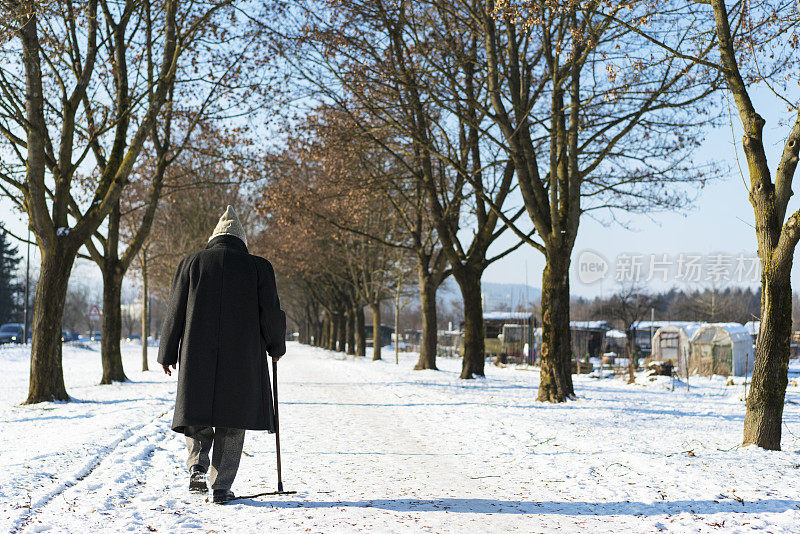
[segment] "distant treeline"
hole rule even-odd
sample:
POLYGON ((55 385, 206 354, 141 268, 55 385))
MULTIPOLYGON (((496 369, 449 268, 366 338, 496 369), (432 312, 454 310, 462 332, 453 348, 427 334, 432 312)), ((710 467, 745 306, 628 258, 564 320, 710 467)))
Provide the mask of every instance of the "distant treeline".
MULTIPOLYGON (((745 322, 759 319, 761 294, 760 288, 755 289, 736 287, 730 287, 723 289, 707 289, 688 292, 674 288, 668 291, 649 295, 656 320, 675 320, 717 322, 745 322)), ((612 304, 614 294, 607 297, 597 297, 593 299, 574 298, 571 307, 572 320, 607 320, 619 328, 624 325, 617 325, 613 317, 608 317, 607 311, 612 304)), ((798 295, 794 292, 793 301, 793 310, 794 328, 797 329, 800 316, 800 306, 798 306, 798 295)), ((648 309, 640 320, 650 320, 650 313, 648 309)))

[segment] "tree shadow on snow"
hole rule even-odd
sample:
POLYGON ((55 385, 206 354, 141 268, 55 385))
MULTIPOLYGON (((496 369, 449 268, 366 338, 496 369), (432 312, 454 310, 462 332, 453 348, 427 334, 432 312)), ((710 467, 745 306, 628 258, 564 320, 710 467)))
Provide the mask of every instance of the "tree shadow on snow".
POLYGON ((752 514, 771 513, 782 513, 788 511, 800 511, 796 500, 775 499, 741 503, 735 500, 688 500, 647 503, 637 502, 566 502, 542 501, 544 502, 446 498, 426 500, 402 499, 384 499, 353 501, 273 500, 243 499, 235 504, 257 507, 314 509, 319 508, 373 508, 399 512, 428 512, 445 511, 453 513, 481 513, 583 516, 662 516, 686 513, 710 515, 720 513, 752 514))
MULTIPOLYGON (((696 417, 740 422, 744 420, 744 414, 726 414, 722 413, 691 411, 669 408, 643 407, 629 404, 609 402, 605 400, 600 401, 611 405, 598 406, 594 404, 567 403, 559 404, 536 403, 532 404, 513 404, 513 400, 508 402, 485 402, 475 401, 453 402, 389 402, 371 403, 327 401, 282 401, 280 405, 337 406, 353 406, 382 408, 405 407, 426 407, 435 406, 446 407, 473 406, 524 409, 533 409, 540 408, 552 411, 560 410, 567 412, 578 410, 588 410, 595 412, 605 410, 610 412, 621 411, 627 414, 637 414, 648 417, 659 416, 667 418, 687 417, 692 418, 696 417)), ((783 420, 790 422, 795 421, 786 413, 783 420)))
POLYGON ((103 405, 122 404, 133 404, 144 401, 169 402, 173 401, 175 397, 167 396, 162 397, 134 397, 118 399, 83 399, 75 397, 71 397, 70 403, 63 403, 63 405, 67 406, 79 404, 99 404, 103 405))
POLYGON ((35 416, 16 419, 8 420, 0 420, 0 423, 6 423, 10 424, 13 423, 36 422, 47 420, 62 420, 85 419, 94 417, 98 414, 92 413, 90 414, 59 415, 45 416, 35 416))
POLYGON ((494 379, 477 378, 469 381, 457 381, 454 377, 455 382, 449 383, 418 380, 396 380, 351 382, 341 381, 322 382, 282 381, 282 384, 306 387, 316 387, 345 388, 349 387, 358 388, 364 387, 371 388, 387 387, 392 388, 400 386, 422 386, 432 389, 436 388, 450 391, 455 390, 460 391, 481 390, 535 390, 537 387, 522 383, 515 383, 494 379))

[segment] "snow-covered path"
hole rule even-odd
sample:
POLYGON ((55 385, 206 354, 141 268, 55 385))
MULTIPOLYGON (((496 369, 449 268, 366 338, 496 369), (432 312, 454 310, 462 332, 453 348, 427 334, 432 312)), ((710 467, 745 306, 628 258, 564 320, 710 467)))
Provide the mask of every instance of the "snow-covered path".
MULTIPOLYGON (((0 532, 253 532, 274 530, 284 532, 495 532, 606 531, 623 532, 800 531, 800 388, 789 387, 783 452, 738 448, 744 411, 740 386, 725 387, 721 381, 696 379, 690 394, 659 381, 630 387, 617 380, 576 379, 581 400, 556 406, 534 403, 538 372, 487 366, 487 380, 458 381, 458 360, 441 360, 442 371, 411 372, 413 355, 402 355, 399 367, 388 361, 372 362, 293 344, 279 366, 284 483, 297 495, 244 500, 222 507, 208 504, 203 497, 188 494, 183 440, 169 430, 175 382, 159 372, 136 373, 138 346, 125 346, 125 363, 132 383, 99 387, 99 353, 73 348, 64 353, 68 389, 78 403, 18 407, 26 388, 27 358, 24 348, 0 348, 0 363, 5 371, 0 387, 0 532)), ((250 431, 234 492, 246 494, 275 489, 274 435, 250 431)))

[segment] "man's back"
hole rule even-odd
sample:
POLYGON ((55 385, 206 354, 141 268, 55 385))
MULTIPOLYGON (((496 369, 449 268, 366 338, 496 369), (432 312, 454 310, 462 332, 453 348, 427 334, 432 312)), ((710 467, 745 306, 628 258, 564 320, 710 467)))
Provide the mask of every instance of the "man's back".
POLYGON ((186 257, 180 263, 173 285, 168 314, 163 327, 158 361, 166 366, 180 361, 179 384, 173 429, 180 432, 187 426, 225 426, 233 428, 272 430, 272 407, 266 353, 279 358, 285 351, 285 317, 280 309, 272 267, 267 260, 249 254, 243 240, 231 235, 222 235, 212 239, 206 249, 186 257))

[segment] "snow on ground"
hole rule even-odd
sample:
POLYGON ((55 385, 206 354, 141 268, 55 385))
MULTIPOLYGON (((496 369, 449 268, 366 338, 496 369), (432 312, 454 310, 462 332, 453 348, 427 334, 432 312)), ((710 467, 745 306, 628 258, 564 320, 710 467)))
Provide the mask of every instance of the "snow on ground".
MULTIPOLYGON (((788 387, 782 452, 739 447, 744 411, 742 381, 727 387, 723 378, 692 378, 688 394, 684 383, 662 378, 630 386, 618 379, 575 378, 579 399, 559 406, 535 403, 538 371, 487 366, 487 379, 458 380, 459 360, 440 359, 441 371, 412 372, 414 355, 403 354, 397 367, 390 352, 381 363, 292 344, 279 365, 284 483, 298 494, 248 499, 220 507, 188 493, 183 439, 169 430, 176 383, 159 371, 139 372, 140 346, 125 344, 123 352, 130 383, 99 387, 100 361, 97 347, 64 349, 66 383, 74 402, 19 406, 27 391, 28 353, 25 347, 0 347, 0 532, 322 532, 550 532, 554 531, 623 532, 800 532, 800 386, 788 387)), ((275 489, 274 435, 250 431, 234 490, 242 495, 275 489)))

